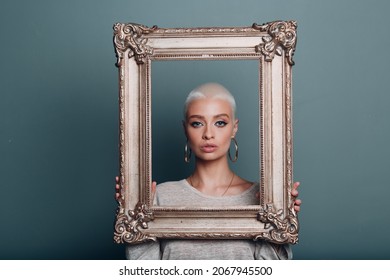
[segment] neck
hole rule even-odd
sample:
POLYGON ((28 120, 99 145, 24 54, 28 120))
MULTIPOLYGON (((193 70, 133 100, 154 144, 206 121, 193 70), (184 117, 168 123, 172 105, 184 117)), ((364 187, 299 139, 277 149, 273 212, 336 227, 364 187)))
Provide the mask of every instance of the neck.
POLYGON ((197 159, 195 169, 193 174, 189 177, 189 181, 193 186, 203 193, 216 196, 224 194, 224 193, 231 183, 234 174, 229 167, 227 157, 225 157, 215 161, 204 161, 197 159))

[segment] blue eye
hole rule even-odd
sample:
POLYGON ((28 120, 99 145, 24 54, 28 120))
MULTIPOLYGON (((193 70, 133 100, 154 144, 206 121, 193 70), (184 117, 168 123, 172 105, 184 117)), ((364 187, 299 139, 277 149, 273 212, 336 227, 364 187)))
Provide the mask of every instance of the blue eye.
POLYGON ((218 121, 214 124, 218 127, 223 127, 227 125, 228 124, 224 121, 218 121))
POLYGON ((191 123, 191 126, 195 128, 202 126, 202 123, 197 121, 195 121, 191 123))

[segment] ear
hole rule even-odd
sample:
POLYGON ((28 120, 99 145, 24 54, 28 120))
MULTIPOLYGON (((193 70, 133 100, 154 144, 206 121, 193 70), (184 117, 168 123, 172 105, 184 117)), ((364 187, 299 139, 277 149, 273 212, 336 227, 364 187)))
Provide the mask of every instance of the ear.
POLYGON ((233 129, 232 137, 236 137, 235 136, 238 130, 238 125, 239 121, 237 118, 234 122, 233 129))

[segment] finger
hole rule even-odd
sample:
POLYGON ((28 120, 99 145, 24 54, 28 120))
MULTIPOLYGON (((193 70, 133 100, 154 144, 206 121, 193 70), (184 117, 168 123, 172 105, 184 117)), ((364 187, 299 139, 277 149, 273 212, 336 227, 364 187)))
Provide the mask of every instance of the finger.
POLYGON ((291 195, 295 197, 297 197, 299 193, 297 189, 298 188, 300 184, 299 182, 295 182, 293 185, 293 189, 291 191, 291 195))
POLYGON ((118 184, 116 184, 115 187, 116 190, 119 190, 120 189, 120 185, 118 184))
POLYGON ((300 199, 296 199, 294 203, 294 205, 299 206, 303 203, 302 202, 300 199))
POLYGON ((119 193, 115 193, 115 199, 118 200, 120 196, 120 194, 119 193))
POLYGON ((294 182, 293 187, 293 189, 297 189, 299 187, 300 183, 301 182, 294 182))
POLYGON ((116 176, 115 179, 116 183, 119 183, 119 176, 116 176))
POLYGON ((295 211, 298 212, 300 211, 300 206, 295 205, 294 208, 295 211))

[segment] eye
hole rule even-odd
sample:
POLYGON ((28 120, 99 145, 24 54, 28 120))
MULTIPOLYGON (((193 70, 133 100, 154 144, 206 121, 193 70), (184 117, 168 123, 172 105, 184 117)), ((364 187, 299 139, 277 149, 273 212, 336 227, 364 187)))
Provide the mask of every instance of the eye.
POLYGON ((197 128, 203 125, 201 122, 195 121, 193 123, 192 121, 190 125, 195 128, 197 128))
POLYGON ((223 127, 227 125, 227 122, 223 121, 218 121, 214 124, 218 127, 223 127))

